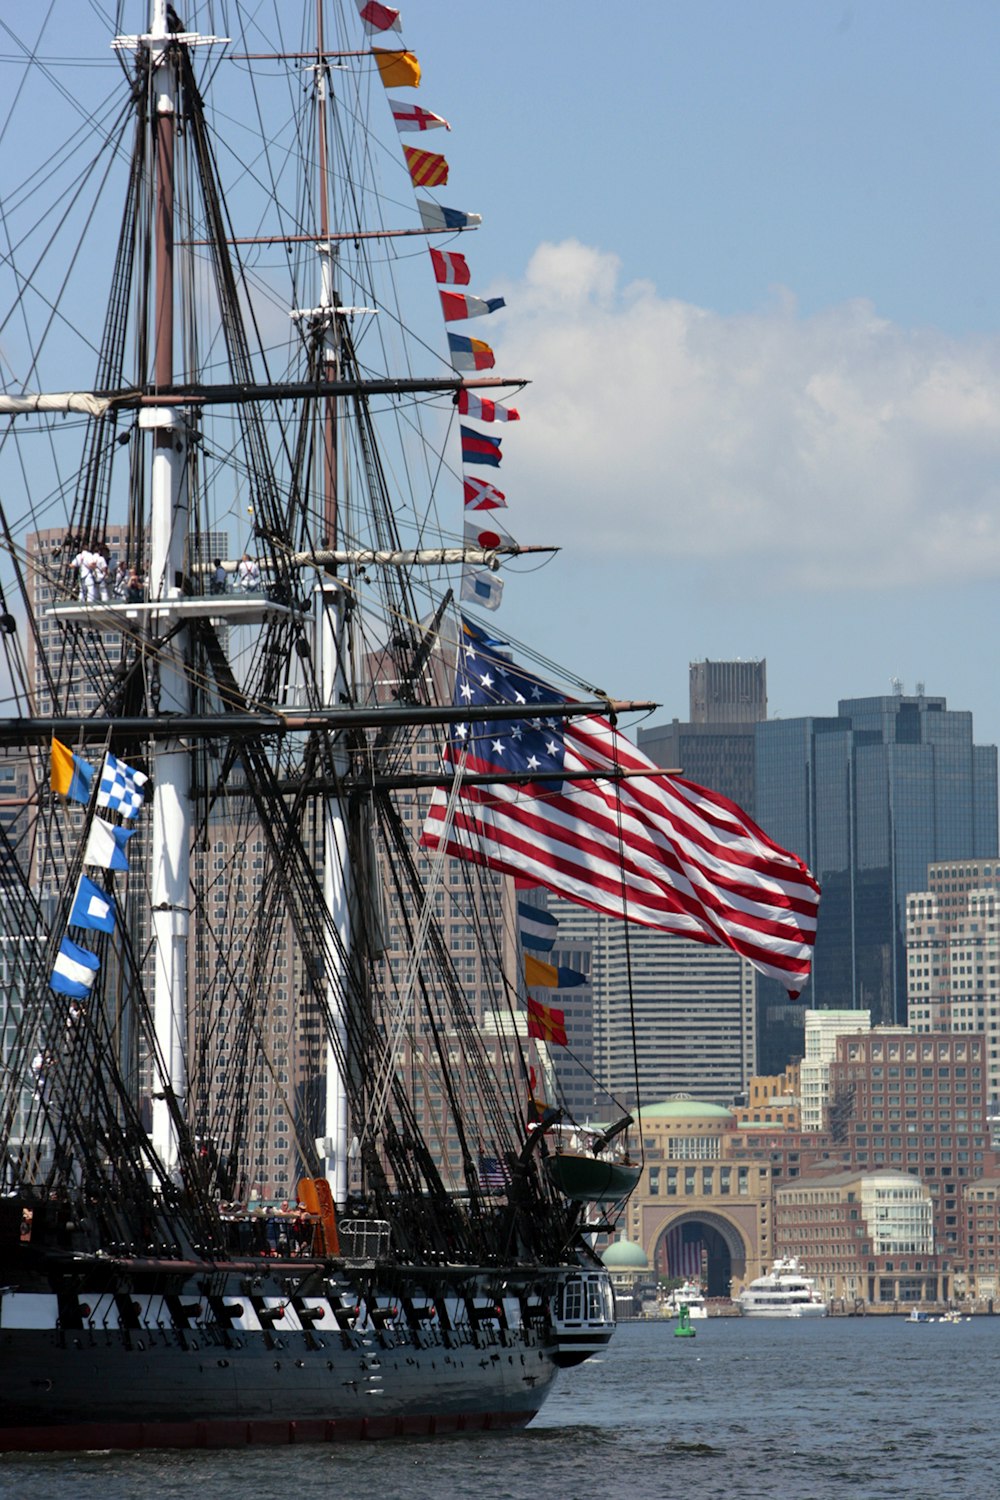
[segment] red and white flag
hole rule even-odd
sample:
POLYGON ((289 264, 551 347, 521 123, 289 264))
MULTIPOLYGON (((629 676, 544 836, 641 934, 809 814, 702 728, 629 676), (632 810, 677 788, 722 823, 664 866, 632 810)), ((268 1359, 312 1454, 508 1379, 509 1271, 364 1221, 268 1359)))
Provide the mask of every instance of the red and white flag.
POLYGON ((505 307, 505 300, 501 297, 486 299, 464 293, 440 290, 439 294, 441 302, 444 321, 464 320, 469 318, 491 314, 505 307))
POLYGON ((504 493, 500 491, 487 480, 464 474, 464 504, 466 510, 486 510, 498 508, 506 508, 507 503, 504 493))
POLYGON ((471 520, 467 518, 464 524, 465 543, 467 547, 480 547, 486 550, 497 548, 501 546, 516 546, 513 537, 490 520, 471 520))
POLYGON ((395 124, 400 133, 438 128, 451 129, 450 124, 442 117, 416 104, 390 99, 389 102, 395 124))
POLYGON ((370 34, 392 30, 399 32, 401 28, 400 11, 382 4, 377 0, 357 0, 358 10, 366 32, 370 34))
MULTIPOLYGON (((525 877, 582 906, 701 943, 728 946, 796 996, 808 981, 817 924, 819 886, 802 859, 773 842, 732 800, 660 769, 601 716, 545 721, 539 732, 536 720, 505 717, 489 723, 486 734, 460 725, 444 753, 445 764, 461 761, 469 774, 498 774, 497 782, 460 784, 452 819, 448 819, 449 787, 435 790, 422 834, 422 844, 505 873, 525 877), (519 784, 501 779, 513 770, 546 768, 549 763, 564 773, 564 780, 519 784)), ((456 680, 456 703, 512 705, 565 701, 561 693, 516 667, 504 646, 464 620, 456 680)))
POLYGON ((469 285, 470 280, 469 268, 465 256, 456 252, 446 252, 431 248, 430 251, 436 279, 439 284, 469 285))
POLYGON ((458 394, 458 409, 461 414, 485 422, 507 422, 521 420, 516 408, 508 407, 479 396, 473 392, 463 389, 458 394))

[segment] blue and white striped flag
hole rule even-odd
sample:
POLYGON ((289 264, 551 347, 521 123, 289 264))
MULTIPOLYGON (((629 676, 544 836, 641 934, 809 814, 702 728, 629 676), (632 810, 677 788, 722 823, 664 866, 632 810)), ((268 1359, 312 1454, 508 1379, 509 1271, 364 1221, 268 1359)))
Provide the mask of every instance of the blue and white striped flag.
POLYGON ((96 955, 80 947, 67 938, 62 938, 49 983, 53 991, 73 999, 85 999, 90 993, 100 962, 96 955))
POLYGON ((108 751, 102 770, 97 799, 97 806, 117 811, 125 818, 133 818, 142 806, 144 795, 143 788, 148 779, 145 773, 133 769, 108 751))
POLYGON ((518 923, 522 946, 529 951, 540 953, 549 953, 555 945, 558 928, 558 920, 546 911, 523 901, 517 903, 518 923))

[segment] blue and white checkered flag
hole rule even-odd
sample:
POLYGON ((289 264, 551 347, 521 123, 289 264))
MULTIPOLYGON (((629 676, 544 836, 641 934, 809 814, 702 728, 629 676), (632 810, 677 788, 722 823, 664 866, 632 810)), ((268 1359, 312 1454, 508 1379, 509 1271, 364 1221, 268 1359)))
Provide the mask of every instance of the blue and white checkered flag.
POLYGON ((148 779, 144 773, 133 769, 109 752, 106 756, 98 789, 97 806, 116 810, 125 818, 133 818, 142 806, 144 795, 143 788, 148 779))

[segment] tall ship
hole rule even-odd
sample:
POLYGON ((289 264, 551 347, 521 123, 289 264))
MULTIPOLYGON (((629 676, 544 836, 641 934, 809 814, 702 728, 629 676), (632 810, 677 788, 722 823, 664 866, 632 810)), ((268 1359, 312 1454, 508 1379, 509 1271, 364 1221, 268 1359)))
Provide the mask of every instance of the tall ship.
POLYGON ((370 0, 325 10, 151 4, 119 8, 115 35, 85 39, 97 13, 66 4, 22 26, 23 71, 7 91, 0 330, 0 625, 5 703, 0 725, 0 1065, 0 1451, 301 1443, 524 1426, 539 1410, 560 1370, 606 1348, 614 1329, 614 1300, 595 1240, 616 1223, 642 1168, 627 1108, 582 1132, 559 1103, 552 1049, 568 1045, 565 1011, 544 999, 581 980, 558 966, 547 892, 702 942, 726 943, 796 992, 807 976, 819 893, 808 871, 726 801, 651 766, 616 727, 629 709, 502 638, 502 570, 530 548, 508 534, 496 424, 517 420, 488 344, 463 330, 503 300, 472 295, 468 240, 479 215, 443 205, 448 162, 425 145, 448 121, 415 99, 422 68, 396 9, 370 0), (419 311, 411 330, 402 309, 416 286, 419 311))

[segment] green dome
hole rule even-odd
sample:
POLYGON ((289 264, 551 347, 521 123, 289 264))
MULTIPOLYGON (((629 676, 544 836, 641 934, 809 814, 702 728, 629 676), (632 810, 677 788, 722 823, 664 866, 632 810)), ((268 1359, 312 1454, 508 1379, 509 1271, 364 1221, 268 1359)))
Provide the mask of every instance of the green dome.
POLYGON ((640 1245, 626 1240, 618 1240, 604 1251, 601 1258, 606 1268, 614 1271, 633 1270, 649 1270, 649 1262, 640 1245))
POLYGON ((676 1095, 664 1101, 644 1106, 634 1112, 637 1119, 648 1121, 658 1119, 674 1120, 689 1119, 732 1121, 735 1117, 732 1111, 723 1106, 682 1095, 676 1095))

